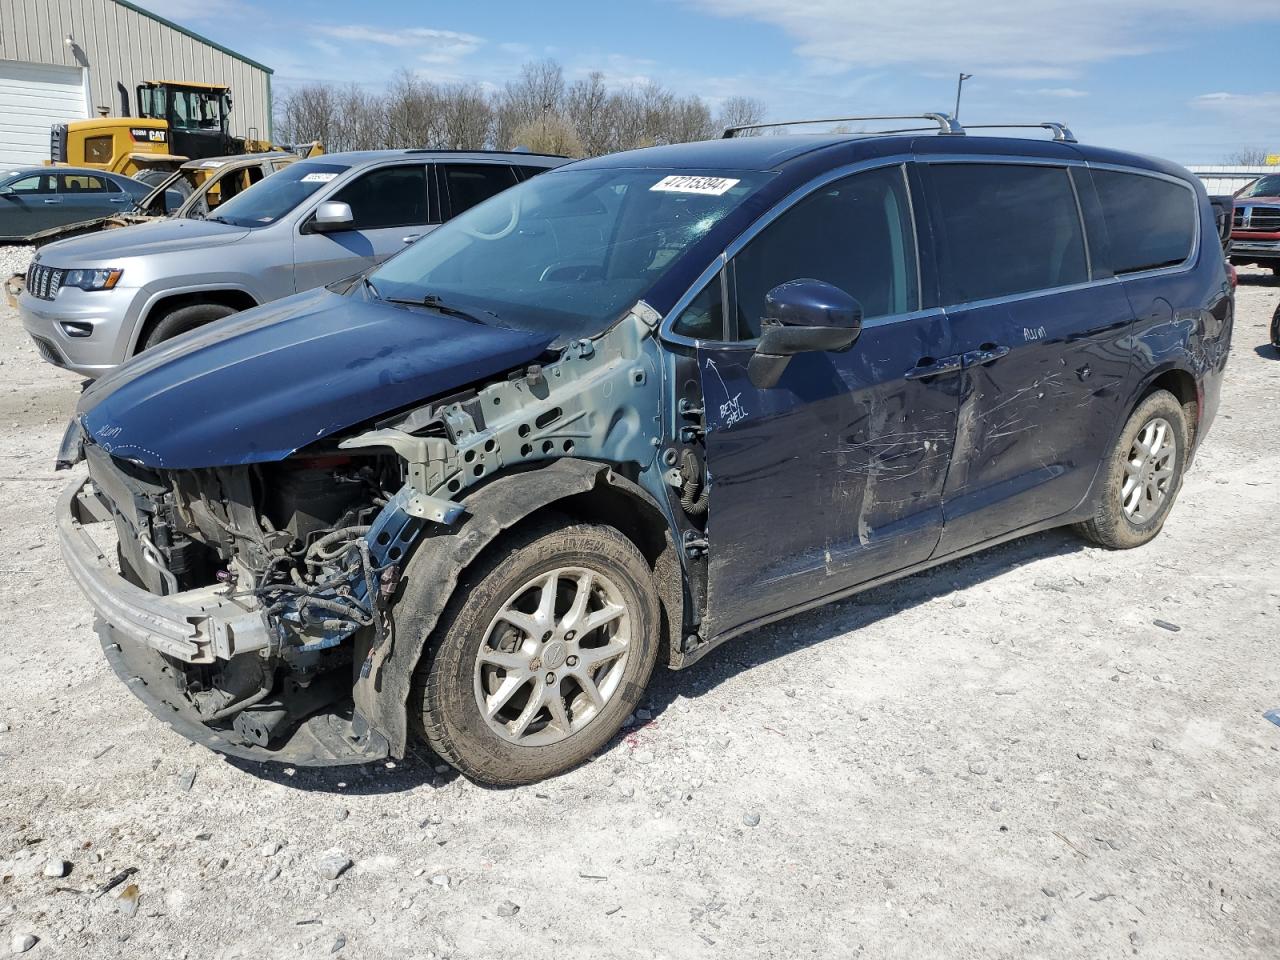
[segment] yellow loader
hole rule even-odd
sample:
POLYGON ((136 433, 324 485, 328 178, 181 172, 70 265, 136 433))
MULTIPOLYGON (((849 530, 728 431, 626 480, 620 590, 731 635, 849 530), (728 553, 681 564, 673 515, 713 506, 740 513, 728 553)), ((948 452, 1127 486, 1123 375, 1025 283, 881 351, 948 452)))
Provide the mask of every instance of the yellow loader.
POLYGON ((102 117, 54 125, 51 136, 51 162, 122 173, 155 186, 169 178, 172 172, 191 160, 270 151, 291 152, 306 157, 324 153, 318 141, 298 148, 279 146, 263 140, 235 137, 229 133, 229 117, 232 105, 229 87, 223 85, 172 81, 145 81, 136 88, 137 108, 135 117, 102 117))

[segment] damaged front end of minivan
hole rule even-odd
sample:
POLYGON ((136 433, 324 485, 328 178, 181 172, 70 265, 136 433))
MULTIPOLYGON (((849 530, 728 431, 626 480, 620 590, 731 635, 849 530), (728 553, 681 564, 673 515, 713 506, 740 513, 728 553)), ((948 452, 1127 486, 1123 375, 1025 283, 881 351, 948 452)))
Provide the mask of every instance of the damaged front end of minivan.
POLYGON ((670 513, 687 481, 660 456, 663 363, 652 336, 661 316, 642 301, 595 338, 581 339, 437 397, 335 430, 277 457, 225 457, 225 464, 173 466, 164 449, 136 446, 117 417, 92 410, 72 421, 59 465, 87 461, 88 475, 69 486, 59 507, 59 532, 67 565, 99 614, 98 632, 111 665, 153 713, 190 738, 228 755, 309 764, 364 762, 404 754, 412 725, 406 709, 414 670, 460 571, 504 529, 551 503, 600 491, 660 532, 653 550, 667 619, 679 629, 683 594, 670 513))

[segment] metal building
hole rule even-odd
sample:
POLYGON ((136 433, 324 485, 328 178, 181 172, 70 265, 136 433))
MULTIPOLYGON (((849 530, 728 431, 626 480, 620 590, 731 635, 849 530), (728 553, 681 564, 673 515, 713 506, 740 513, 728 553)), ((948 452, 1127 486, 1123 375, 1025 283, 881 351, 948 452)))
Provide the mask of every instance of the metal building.
POLYGON ((123 116, 136 114, 135 87, 146 79, 226 84, 232 88, 231 132, 240 137, 271 138, 271 69, 125 0, 0 0, 0 165, 38 164, 50 159, 50 129, 53 124, 99 115, 123 116))

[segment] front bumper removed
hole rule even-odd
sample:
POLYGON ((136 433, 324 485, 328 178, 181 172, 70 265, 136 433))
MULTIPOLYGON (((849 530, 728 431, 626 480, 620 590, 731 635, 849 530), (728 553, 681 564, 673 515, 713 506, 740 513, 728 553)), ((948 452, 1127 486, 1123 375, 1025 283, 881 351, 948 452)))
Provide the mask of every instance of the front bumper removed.
POLYGON ((228 723, 210 726, 183 693, 182 663, 200 665, 240 655, 259 655, 269 647, 270 630, 252 598, 233 597, 226 586, 206 587, 165 596, 154 595, 128 581, 113 569, 88 529, 96 524, 113 524, 111 513, 86 477, 70 483, 58 503, 57 522, 61 551, 74 579, 98 613, 97 632, 111 668, 152 713, 185 737, 218 752, 243 759, 320 766, 373 762, 389 756, 389 744, 377 731, 356 732, 349 701, 311 716, 296 727, 283 742, 267 748, 244 741, 228 723))

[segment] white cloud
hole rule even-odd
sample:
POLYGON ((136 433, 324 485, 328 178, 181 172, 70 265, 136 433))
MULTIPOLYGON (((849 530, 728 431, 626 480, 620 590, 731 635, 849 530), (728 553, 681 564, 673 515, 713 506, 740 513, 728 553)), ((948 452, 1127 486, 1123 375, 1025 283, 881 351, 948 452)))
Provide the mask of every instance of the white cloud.
POLYGON ((408 28, 397 30, 384 30, 360 24, 343 25, 325 25, 313 27, 314 32, 334 39, 406 49, 421 48, 418 57, 423 62, 441 64, 455 63, 474 52, 485 42, 483 38, 474 35, 452 31, 427 28, 408 28))
POLYGON ((1197 26, 1280 20, 1280 2, 1269 0, 1248 4, 1218 5, 1195 0, 988 0, 980 5, 966 0, 897 0, 891 3, 847 0, 696 0, 705 10, 727 17, 747 17, 782 28, 798 42, 795 52, 815 73, 908 64, 925 64, 1033 79, 1061 77, 1086 64, 1159 51, 1195 35, 1197 26))
POLYGON ((1029 91, 1024 91, 1031 95, 1035 96, 1065 99, 1076 99, 1089 96, 1086 91, 1070 87, 1056 87, 1054 88, 1041 88, 1029 91))
POLYGON ((1280 114, 1280 92, 1261 92, 1242 94, 1222 92, 1199 95, 1189 102, 1192 107, 1208 110, 1227 115, 1251 115, 1255 118, 1280 114))

